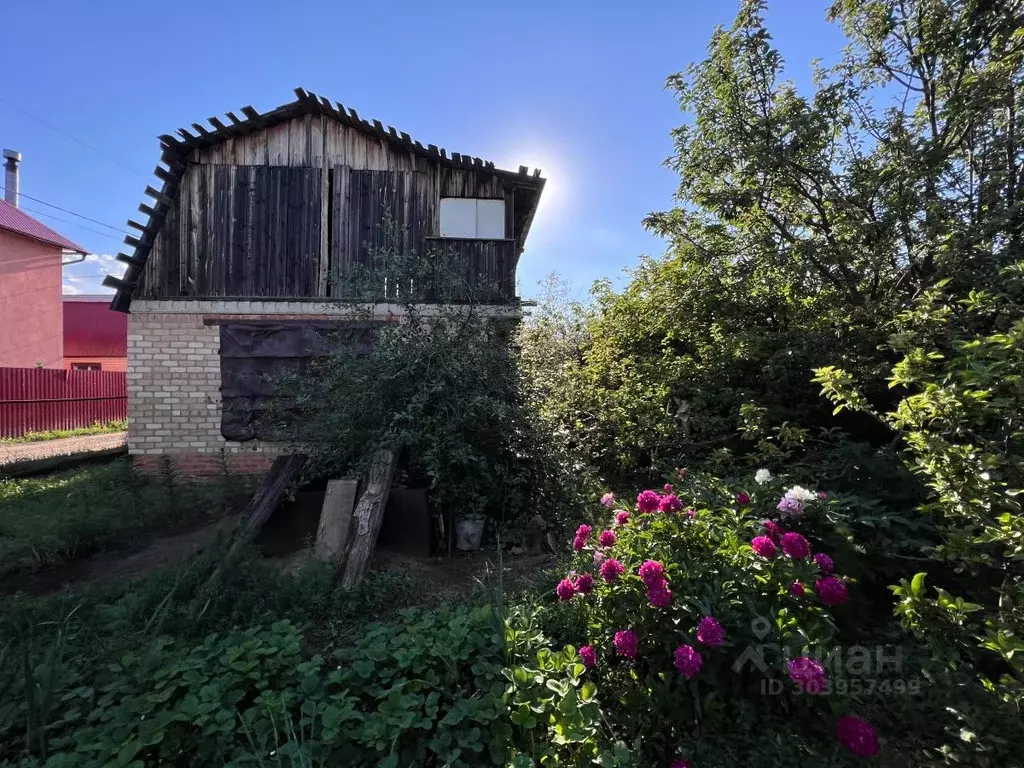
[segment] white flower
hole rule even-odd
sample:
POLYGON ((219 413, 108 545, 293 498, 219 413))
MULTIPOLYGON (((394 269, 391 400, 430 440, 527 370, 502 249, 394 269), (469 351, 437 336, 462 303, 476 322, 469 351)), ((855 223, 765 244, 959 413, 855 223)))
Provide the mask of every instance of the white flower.
POLYGON ((769 470, 762 468, 757 471, 754 478, 756 482, 760 485, 770 482, 774 479, 769 470))
POLYGON ((806 503, 817 499, 817 494, 814 492, 800 486, 794 486, 786 492, 785 497, 788 498, 794 499, 802 503, 806 503))

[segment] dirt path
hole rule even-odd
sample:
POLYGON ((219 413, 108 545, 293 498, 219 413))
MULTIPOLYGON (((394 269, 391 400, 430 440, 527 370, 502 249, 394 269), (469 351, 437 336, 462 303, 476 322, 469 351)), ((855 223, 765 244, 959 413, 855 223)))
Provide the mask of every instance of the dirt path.
POLYGON ((143 549, 128 555, 123 552, 114 551, 101 553, 89 559, 72 561, 51 569, 5 578, 1 593, 13 593, 22 591, 35 596, 55 593, 74 587, 92 584, 110 583, 142 576, 161 568, 182 562, 213 544, 221 536, 227 537, 236 527, 239 515, 231 515, 199 528, 183 533, 157 539, 143 549))
POLYGON ((112 450, 126 445, 126 432, 117 432, 104 434, 49 440, 18 444, 0 445, 0 466, 40 460, 60 456, 78 455, 112 450))

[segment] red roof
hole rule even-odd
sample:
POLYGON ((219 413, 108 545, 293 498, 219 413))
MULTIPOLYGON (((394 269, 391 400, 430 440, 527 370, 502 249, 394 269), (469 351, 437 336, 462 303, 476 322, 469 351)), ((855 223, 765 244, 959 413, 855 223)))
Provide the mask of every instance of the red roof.
POLYGON ((57 246, 65 250, 86 254, 87 251, 29 215, 4 200, 0 199, 0 229, 9 230, 27 237, 57 246))
POLYGON ((64 331, 63 345, 65 357, 127 357, 127 314, 110 310, 108 301, 81 301, 65 298, 63 305, 64 331))

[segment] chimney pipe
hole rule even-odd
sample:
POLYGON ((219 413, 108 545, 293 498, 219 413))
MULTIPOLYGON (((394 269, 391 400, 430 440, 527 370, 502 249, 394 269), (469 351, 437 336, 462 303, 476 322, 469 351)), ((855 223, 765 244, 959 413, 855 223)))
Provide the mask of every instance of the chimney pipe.
POLYGON ((5 162, 5 197, 6 201, 15 207, 19 207, 19 164, 22 158, 20 153, 9 149, 3 149, 3 155, 5 162))

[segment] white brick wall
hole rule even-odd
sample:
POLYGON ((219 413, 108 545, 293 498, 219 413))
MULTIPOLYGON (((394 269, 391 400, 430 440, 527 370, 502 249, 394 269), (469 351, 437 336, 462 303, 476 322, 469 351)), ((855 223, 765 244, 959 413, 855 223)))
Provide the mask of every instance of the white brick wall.
POLYGON ((249 452, 274 453, 274 446, 256 441, 241 443, 225 440, 221 434, 221 418, 219 326, 203 324, 203 314, 133 312, 128 323, 128 437, 130 453, 136 455, 191 453, 249 452))

